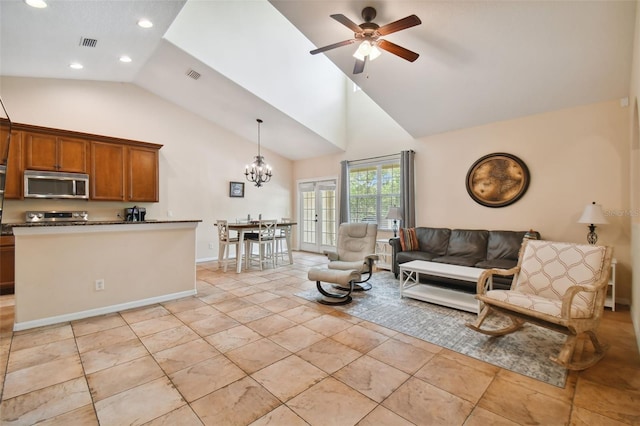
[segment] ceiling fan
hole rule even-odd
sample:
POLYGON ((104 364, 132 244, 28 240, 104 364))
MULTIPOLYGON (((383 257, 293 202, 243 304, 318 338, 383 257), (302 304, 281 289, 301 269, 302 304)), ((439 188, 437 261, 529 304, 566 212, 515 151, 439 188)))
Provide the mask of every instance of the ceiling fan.
POLYGON ((421 24, 421 20, 415 15, 411 15, 404 18, 382 26, 372 22, 375 18, 377 13, 374 7, 365 7, 362 11, 362 18, 366 21, 358 25, 342 14, 334 14, 329 16, 354 31, 354 38, 329 45, 311 51, 309 52, 313 55, 339 47, 362 41, 354 56, 356 60, 353 73, 356 74, 362 73, 367 59, 373 60, 381 54, 380 49, 387 51, 400 57, 413 63, 420 55, 386 40, 380 38, 380 37, 421 24))

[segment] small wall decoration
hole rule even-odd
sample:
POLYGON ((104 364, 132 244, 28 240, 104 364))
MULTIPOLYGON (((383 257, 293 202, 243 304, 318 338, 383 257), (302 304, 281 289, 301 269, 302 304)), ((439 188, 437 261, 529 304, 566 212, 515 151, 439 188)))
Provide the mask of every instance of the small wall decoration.
POLYGON ((530 178, 528 169, 524 162, 516 156, 505 153, 492 153, 481 158, 472 165, 467 174, 466 181, 466 188, 472 199, 483 206, 492 207, 502 207, 512 204, 522 197, 528 188, 530 178))
POLYGON ((240 198, 244 197, 244 183, 242 182, 230 182, 229 193, 229 197, 240 197, 240 198))

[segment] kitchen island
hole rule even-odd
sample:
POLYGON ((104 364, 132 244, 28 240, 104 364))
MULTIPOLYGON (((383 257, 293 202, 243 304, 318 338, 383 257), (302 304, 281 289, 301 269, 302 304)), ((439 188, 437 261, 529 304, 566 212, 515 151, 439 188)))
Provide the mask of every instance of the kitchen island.
POLYGON ((200 220, 173 220, 134 222, 110 221, 97 221, 81 223, 32 224, 11 224, 15 240, 15 331, 94 316, 194 295, 196 291, 195 265, 196 247, 195 230, 200 220))

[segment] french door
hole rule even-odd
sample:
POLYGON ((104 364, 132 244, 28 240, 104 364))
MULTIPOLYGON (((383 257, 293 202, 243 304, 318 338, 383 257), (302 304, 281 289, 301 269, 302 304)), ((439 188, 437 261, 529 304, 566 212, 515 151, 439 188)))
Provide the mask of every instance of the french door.
POLYGON ((300 240, 300 250, 321 253, 325 250, 335 250, 336 244, 337 217, 336 204, 336 179, 299 183, 299 206, 300 218, 299 222, 300 240))

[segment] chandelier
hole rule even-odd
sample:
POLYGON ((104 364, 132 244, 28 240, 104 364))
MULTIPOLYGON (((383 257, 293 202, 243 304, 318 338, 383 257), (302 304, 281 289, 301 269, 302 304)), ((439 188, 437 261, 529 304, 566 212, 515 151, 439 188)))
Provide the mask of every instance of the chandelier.
POLYGON ((257 119, 258 125, 258 154, 252 164, 245 166, 245 175, 248 181, 254 182, 256 187, 261 187, 263 183, 269 182, 272 176, 272 168, 264 161, 264 157, 261 155, 260 148, 260 124, 264 121, 260 119, 257 119))

